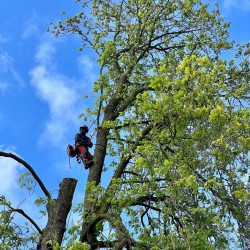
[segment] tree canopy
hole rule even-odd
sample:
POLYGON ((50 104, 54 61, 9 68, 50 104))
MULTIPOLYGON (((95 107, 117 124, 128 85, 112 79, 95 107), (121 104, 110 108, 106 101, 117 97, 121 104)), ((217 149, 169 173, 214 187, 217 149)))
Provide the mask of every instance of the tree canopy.
POLYGON ((93 91, 99 95, 95 100, 95 106, 87 109, 80 117, 87 118, 91 116, 96 125, 96 140, 94 150, 94 164, 89 170, 84 201, 74 211, 82 215, 77 225, 70 229, 67 247, 88 247, 79 243, 85 242, 93 249, 103 248, 112 249, 231 249, 239 248, 246 249, 250 246, 250 216, 249 151, 250 147, 249 84, 249 60, 250 44, 240 45, 228 40, 228 24, 220 15, 218 3, 212 6, 199 0, 128 0, 84 1, 76 0, 77 4, 82 4, 83 11, 56 24, 52 24, 49 31, 56 35, 75 34, 82 38, 82 46, 78 49, 84 53, 85 47, 91 48, 96 54, 96 60, 100 67, 100 77, 93 84, 93 91), (235 51, 233 58, 223 57, 225 51, 235 51))

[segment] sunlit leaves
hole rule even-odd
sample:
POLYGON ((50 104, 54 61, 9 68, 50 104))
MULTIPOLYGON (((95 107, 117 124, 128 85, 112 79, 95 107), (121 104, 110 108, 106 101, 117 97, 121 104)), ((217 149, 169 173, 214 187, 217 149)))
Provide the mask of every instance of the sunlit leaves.
POLYGON ((74 245, 67 250, 90 250, 90 245, 89 245, 85 243, 77 242, 77 241, 72 244, 74 245))
POLYGON ((7 250, 18 249, 22 248, 27 249, 33 249, 30 247, 34 247, 35 243, 38 239, 38 233, 33 231, 32 227, 30 226, 28 222, 27 222, 23 225, 19 225, 17 224, 15 219, 14 218, 15 214, 15 210, 11 207, 11 203, 7 201, 5 197, 1 195, 0 200, 0 249, 7 250))
MULTIPOLYGON (((110 179, 107 190, 93 182, 87 184, 88 203, 92 205, 90 210, 112 212, 129 219, 127 226, 131 235, 138 241, 138 249, 142 246, 147 249, 226 249, 237 239, 241 246, 249 245, 249 161, 248 156, 250 147, 249 84, 249 44, 235 46, 234 42, 228 41, 228 31, 229 23, 224 22, 216 3, 214 10, 201 0, 149 1, 109 1, 82 1, 85 12, 77 14, 54 26, 51 31, 56 35, 72 33, 77 34, 95 51, 102 72, 99 79, 94 83, 93 90, 98 96, 95 101, 96 109, 87 108, 84 118, 88 120, 89 116, 98 115, 98 129, 107 131, 105 150, 110 157, 103 160, 109 173, 114 169, 117 177, 110 179), (228 62, 221 59, 221 51, 233 48, 236 50, 235 58, 228 62)), ((89 215, 84 214, 83 218, 89 223, 98 216, 94 212, 89 215)), ((100 225, 98 233, 104 229, 100 225)))
POLYGON ((21 189, 22 188, 26 188, 29 192, 31 194, 32 194, 36 185, 36 182, 32 176, 31 173, 27 172, 23 173, 18 179, 17 181, 19 184, 21 189))
MULTIPOLYGON (((197 200, 204 202, 205 206, 212 212, 220 206, 224 214, 234 211, 232 215, 237 219, 239 224, 248 219, 247 214, 237 214, 234 206, 235 198, 249 205, 249 187, 248 170, 249 166, 247 152, 249 152, 249 109, 247 105, 247 98, 248 92, 244 87, 232 92, 231 78, 232 70, 225 62, 219 61, 215 63, 207 57, 198 57, 194 55, 190 57, 185 57, 173 73, 171 66, 162 65, 158 76, 152 77, 151 86, 155 91, 154 95, 147 91, 138 97, 141 109, 157 122, 165 122, 165 128, 161 131, 155 130, 155 133, 151 135, 154 139, 148 147, 147 143, 137 151, 145 156, 136 158, 134 170, 143 176, 144 171, 148 180, 154 176, 155 180, 160 177, 166 178, 169 188, 159 186, 172 201, 178 199, 179 203, 176 213, 180 213, 180 205, 187 215, 183 217, 184 221, 188 218, 188 213, 190 218, 194 218, 193 211, 203 211, 202 204, 195 204, 196 210, 192 209, 188 212, 191 200, 185 195, 183 191, 195 196, 197 200), (167 142, 174 152, 173 156, 166 151, 162 156, 167 157, 161 165, 159 161, 159 151, 155 150, 157 146, 156 140, 163 144, 167 142), (218 202, 215 193, 221 199, 226 196, 230 199, 229 203, 218 202), (188 206, 183 205, 190 202, 188 206), (151 172, 150 167, 154 166, 151 172)), ((201 241, 189 241, 188 236, 185 244, 195 247, 195 243, 207 246, 203 249, 213 249, 213 243, 206 245, 206 239, 210 233, 204 229, 204 238, 198 232, 197 236, 201 241)), ((215 241, 222 249, 227 246, 227 239, 222 235, 215 241)), ((143 184, 137 192, 142 195, 153 191, 143 184)), ((213 223, 218 225, 222 231, 228 232, 224 224, 216 217, 213 223)), ((162 197, 163 193, 155 191, 158 185, 154 185, 153 193, 158 197, 162 197)), ((238 81, 237 84, 245 86, 244 82, 238 81)), ((204 219, 209 211, 204 210, 204 219)), ((189 228, 189 233, 195 234, 193 230, 189 228)), ((237 76, 237 66, 234 72, 237 76)), ((232 223, 230 227, 236 229, 232 223)))

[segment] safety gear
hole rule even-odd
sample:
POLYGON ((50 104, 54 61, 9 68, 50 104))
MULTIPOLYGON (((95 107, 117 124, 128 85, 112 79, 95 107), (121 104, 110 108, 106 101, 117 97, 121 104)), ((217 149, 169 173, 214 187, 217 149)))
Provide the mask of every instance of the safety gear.
POLYGON ((87 169, 91 167, 94 163, 94 161, 92 160, 82 159, 85 169, 87 169))
POLYGON ((74 148, 70 143, 67 147, 67 153, 69 157, 75 157, 77 155, 76 148, 74 148))
POLYGON ((93 146, 93 143, 92 143, 90 138, 86 136, 86 134, 89 130, 88 126, 84 125, 80 126, 80 133, 77 133, 75 136, 75 143, 73 147, 71 144, 68 144, 67 149, 67 153, 69 157, 69 165, 70 163, 70 158, 72 157, 76 157, 78 163, 81 163, 81 161, 84 165, 85 169, 87 169, 93 165, 94 164, 93 159, 93 157, 88 150, 90 148, 93 146))
POLYGON ((75 147, 82 146, 84 146, 90 148, 94 145, 93 144, 88 136, 87 137, 85 133, 77 133, 75 136, 75 147))
POLYGON ((80 129, 83 128, 86 133, 89 131, 89 130, 88 126, 84 125, 80 127, 80 129))

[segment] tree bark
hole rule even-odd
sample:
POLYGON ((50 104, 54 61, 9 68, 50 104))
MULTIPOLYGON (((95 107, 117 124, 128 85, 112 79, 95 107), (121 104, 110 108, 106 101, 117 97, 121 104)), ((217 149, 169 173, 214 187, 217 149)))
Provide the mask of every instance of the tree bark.
POLYGON ((77 182, 77 180, 70 178, 64 178, 60 184, 59 189, 58 198, 52 200, 47 203, 48 221, 46 227, 42 231, 40 241, 37 246, 37 250, 46 250, 53 249, 53 246, 49 242, 57 242, 60 246, 66 229, 66 220, 69 212, 71 208, 74 193, 77 182))

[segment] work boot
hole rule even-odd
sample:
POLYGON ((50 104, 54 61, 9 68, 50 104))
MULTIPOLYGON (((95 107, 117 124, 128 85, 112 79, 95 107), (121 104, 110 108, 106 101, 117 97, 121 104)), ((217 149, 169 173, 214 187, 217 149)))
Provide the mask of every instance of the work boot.
POLYGON ((94 160, 89 160, 85 159, 85 168, 87 169, 92 166, 94 162, 92 161, 94 160))
POLYGON ((87 160, 86 158, 82 160, 84 165, 85 169, 87 169, 92 166, 94 162, 92 161, 94 160, 87 160))

